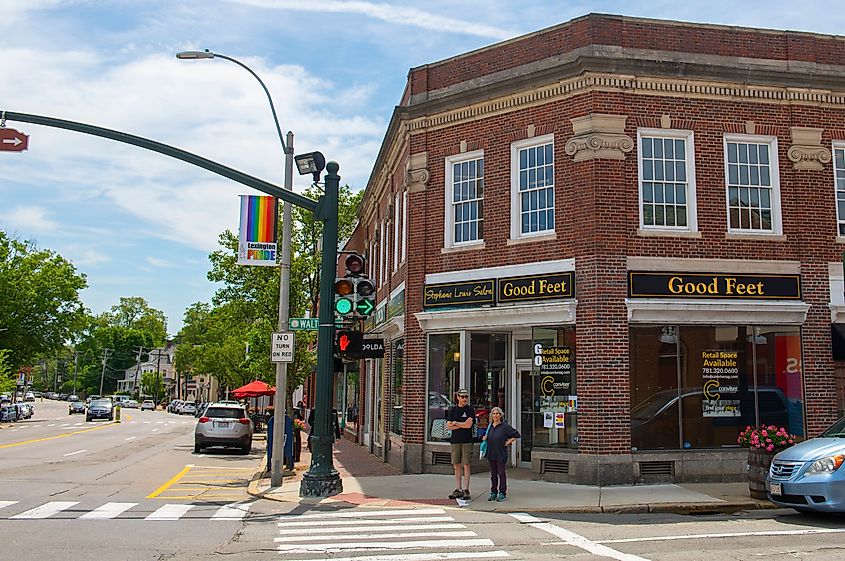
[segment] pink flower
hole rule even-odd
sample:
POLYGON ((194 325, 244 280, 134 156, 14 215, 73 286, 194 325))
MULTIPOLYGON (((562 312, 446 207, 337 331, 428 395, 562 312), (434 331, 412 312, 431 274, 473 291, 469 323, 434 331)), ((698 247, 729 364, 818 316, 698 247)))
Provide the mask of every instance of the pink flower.
POLYGON ((766 450, 770 452, 774 450, 774 445, 770 444, 766 447, 766 450))
POLYGON ((765 437, 769 435, 768 434, 767 430, 763 429, 761 432, 761 435, 765 437))
POLYGON ((789 444, 794 444, 794 440, 790 438, 788 441, 789 444))

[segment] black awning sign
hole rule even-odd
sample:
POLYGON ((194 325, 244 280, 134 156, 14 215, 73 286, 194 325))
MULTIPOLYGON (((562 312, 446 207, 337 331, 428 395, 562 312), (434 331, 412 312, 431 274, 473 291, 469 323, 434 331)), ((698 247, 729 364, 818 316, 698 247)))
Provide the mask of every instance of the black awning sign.
POLYGON ((629 298, 649 298, 653 297, 686 299, 691 298, 699 299, 703 298, 708 299, 716 298, 725 299, 801 299, 800 275, 752 274, 639 272, 629 271, 629 298))
POLYGON ((495 295, 495 279, 427 285, 424 290, 424 308, 470 305, 493 304, 495 295))

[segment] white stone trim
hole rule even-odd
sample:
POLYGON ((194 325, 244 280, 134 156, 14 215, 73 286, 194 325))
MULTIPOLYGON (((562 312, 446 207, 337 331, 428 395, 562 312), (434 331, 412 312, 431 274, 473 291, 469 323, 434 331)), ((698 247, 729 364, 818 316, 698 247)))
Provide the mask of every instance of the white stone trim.
POLYGON ((512 306, 501 306, 485 308, 457 309, 416 313, 415 316, 424 332, 454 331, 458 330, 498 328, 523 328, 529 319, 532 325, 551 325, 574 324, 576 320, 577 300, 568 300, 552 303, 512 306))
POLYGON ((637 323, 662 324, 669 323, 701 325, 731 323, 762 325, 803 324, 811 305, 800 302, 760 301, 718 301, 689 299, 682 301, 670 299, 625 299, 629 323, 637 323))
POLYGON ((575 258, 559 260, 536 262, 524 264, 462 270, 427 274, 425 278, 425 284, 435 284, 479 280, 517 276, 526 276, 538 274, 568 272, 575 270, 575 258))

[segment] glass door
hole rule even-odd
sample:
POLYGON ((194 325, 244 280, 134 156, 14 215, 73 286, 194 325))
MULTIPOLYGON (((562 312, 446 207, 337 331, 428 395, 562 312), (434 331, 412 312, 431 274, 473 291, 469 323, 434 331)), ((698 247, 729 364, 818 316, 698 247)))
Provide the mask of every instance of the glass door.
MULTIPOLYGON (((518 373, 518 383, 520 399, 520 426, 517 427, 523 437, 517 441, 520 443, 520 465, 524 467, 530 467, 531 461, 531 451, 533 447, 533 432, 534 404, 533 388, 531 372, 530 368, 521 368, 518 373)), ((538 408, 536 412, 540 412, 538 408)))

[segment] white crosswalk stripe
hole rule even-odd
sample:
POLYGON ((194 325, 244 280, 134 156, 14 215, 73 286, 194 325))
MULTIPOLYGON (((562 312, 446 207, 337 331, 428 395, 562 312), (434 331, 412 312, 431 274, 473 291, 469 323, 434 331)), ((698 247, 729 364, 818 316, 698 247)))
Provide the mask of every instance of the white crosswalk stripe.
POLYGON ((0 501, 0 509, 10 506, 11 506, 18 503, 18 501, 0 501))
POLYGON ((18 509, 28 508, 16 500, 0 500, 0 509, 6 509, 0 519, 17 520, 51 518, 76 506, 72 513, 64 513, 62 519, 97 520, 107 520, 122 518, 142 519, 152 521, 176 521, 181 519, 191 521, 207 520, 220 521, 242 521, 247 515, 254 502, 238 502, 221 506, 205 504, 174 504, 170 503, 162 505, 157 501, 145 503, 131 502, 108 502, 92 509, 94 505, 82 506, 77 501, 62 501, 48 502, 17 514, 11 507, 18 505, 18 509), (190 519, 184 516, 193 510, 190 519))
POLYGON ((493 540, 479 537, 476 533, 446 514, 444 509, 431 508, 427 509, 407 509, 330 512, 280 516, 279 536, 274 539, 280 552, 287 554, 296 553, 309 555, 354 552, 363 552, 371 555, 342 558, 332 556, 333 561, 344 559, 352 561, 421 561, 441 559, 492 558, 509 557, 507 552, 495 549, 493 540))
POLYGON ((241 520, 247 513, 252 503, 235 503, 221 507, 212 517, 212 520, 241 520))
POLYGON ((195 506, 191 504, 166 504, 155 511, 145 518, 147 520, 153 520, 170 521, 177 520, 183 516, 195 506))
POLYGON ((72 501, 57 501, 53 502, 49 502, 40 506, 11 517, 11 519, 40 519, 47 518, 78 504, 78 502, 72 501))
POLYGON ((93 519, 110 519, 115 517, 127 510, 137 505, 139 503, 121 503, 116 502, 112 503, 107 503, 90 512, 89 512, 79 518, 88 520, 93 519))

